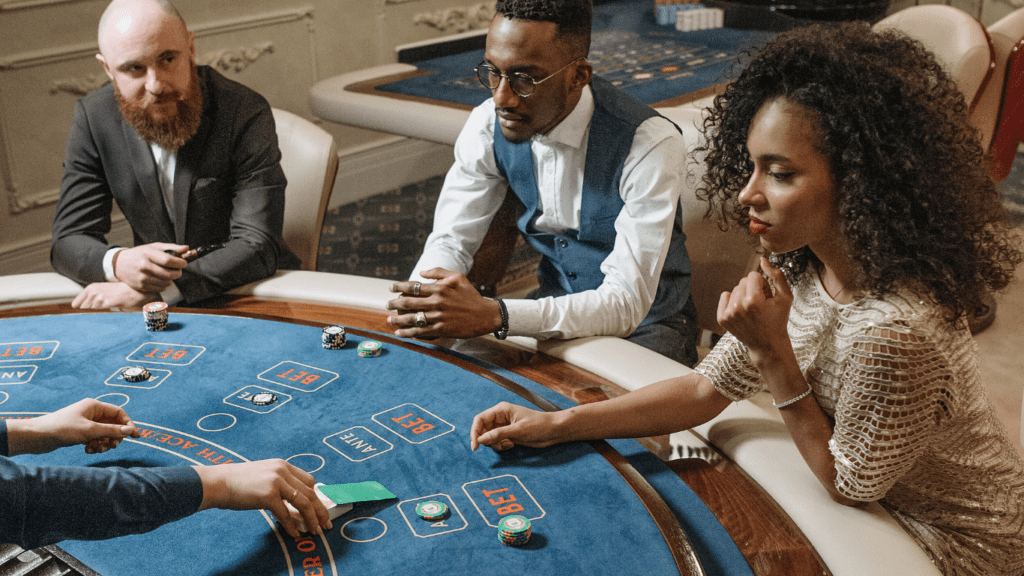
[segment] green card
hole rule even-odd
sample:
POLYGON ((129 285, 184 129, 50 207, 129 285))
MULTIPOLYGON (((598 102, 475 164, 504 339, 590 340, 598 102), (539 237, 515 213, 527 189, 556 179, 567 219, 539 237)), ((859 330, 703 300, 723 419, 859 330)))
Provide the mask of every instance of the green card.
POLYGON ((320 491, 338 505, 353 503, 392 499, 397 497, 377 481, 367 481, 356 483, 325 485, 319 487, 320 491))

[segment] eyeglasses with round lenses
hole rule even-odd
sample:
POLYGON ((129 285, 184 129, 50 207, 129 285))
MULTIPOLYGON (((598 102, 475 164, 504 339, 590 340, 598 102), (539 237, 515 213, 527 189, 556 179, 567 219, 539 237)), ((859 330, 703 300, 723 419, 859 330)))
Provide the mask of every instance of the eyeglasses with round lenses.
POLYGON ((474 69, 481 84, 491 90, 495 90, 499 87, 501 79, 504 78, 513 92, 523 98, 529 97, 534 91, 536 86, 553 77, 573 64, 586 58, 580 57, 570 62, 543 79, 536 80, 530 75, 519 72, 508 74, 503 73, 492 65, 482 62, 474 69))

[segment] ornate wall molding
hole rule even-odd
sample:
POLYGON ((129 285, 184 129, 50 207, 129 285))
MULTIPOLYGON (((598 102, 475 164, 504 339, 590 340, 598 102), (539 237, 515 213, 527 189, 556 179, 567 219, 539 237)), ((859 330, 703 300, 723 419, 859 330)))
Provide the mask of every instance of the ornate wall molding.
POLYGON ((16 191, 17 186, 14 186, 15 190, 9 191, 8 202, 10 213, 14 215, 36 208, 44 207, 52 204, 56 204, 59 198, 60 192, 59 188, 50 189, 28 195, 19 195, 16 191))
POLYGON ((84 96, 98 89, 110 81, 104 73, 99 73, 77 78, 70 78, 60 79, 52 81, 50 91, 51 95, 62 93, 69 94, 78 97, 84 96))
POLYGON ((241 47, 233 49, 226 49, 207 53, 197 58, 197 63, 201 65, 208 65, 227 72, 240 72, 259 59, 262 55, 273 52, 273 43, 269 41, 247 47, 241 47))
MULTIPOLYGON (((312 34, 313 28, 313 6, 306 6, 290 10, 271 12, 233 19, 214 22, 190 28, 198 38, 298 21, 306 21, 307 28, 312 34)), ((91 42, 17 54, 0 59, 0 71, 12 70, 53 64, 92 56, 98 53, 98 43, 91 42)))
POLYGON ((10 11, 56 5, 71 3, 78 0, 0 0, 0 12, 6 11, 10 11))
POLYGON ((495 13, 495 1, 490 1, 467 6, 450 8, 433 12, 421 13, 414 16, 413 24, 424 24, 447 33, 459 33, 477 29, 487 29, 495 13))
MULTIPOLYGON (((238 47, 231 49, 225 49, 204 53, 196 58, 197 64, 211 66, 225 72, 239 73, 258 60, 262 55, 273 52, 273 43, 269 41, 247 47, 238 47)), ((98 89, 110 81, 104 72, 76 78, 66 78, 53 81, 50 89, 51 94, 65 93, 78 97, 84 96, 98 89)))
MULTIPOLYGON (((313 5, 308 5, 284 10, 269 12, 205 23, 191 28, 197 38, 207 37, 283 24, 300 22, 305 24, 310 37, 309 49, 314 81, 318 79, 313 5)), ((11 136, 5 121, 6 110, 0 109, 0 175, 11 216, 56 203, 59 197, 59 188, 30 192, 19 190, 13 171, 14 160, 9 143, 11 136)), ((0 73, 58 64, 93 57, 99 50, 95 41, 14 54, 0 58, 0 73)), ((263 56, 274 52, 273 42, 267 41, 251 45, 209 52, 197 56, 197 63, 209 64, 226 72, 240 72, 263 56)), ((93 91, 109 81, 103 72, 76 77, 55 79, 51 81, 49 91, 51 95, 68 94, 79 97, 93 91)), ((60 4, 81 0, 0 0, 0 11, 60 4)))

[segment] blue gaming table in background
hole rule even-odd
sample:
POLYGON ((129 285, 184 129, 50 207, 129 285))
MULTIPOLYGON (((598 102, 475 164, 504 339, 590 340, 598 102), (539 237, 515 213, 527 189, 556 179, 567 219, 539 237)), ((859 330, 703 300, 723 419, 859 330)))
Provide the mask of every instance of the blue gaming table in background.
POLYGON ((722 526, 679 477, 634 440, 565 444, 541 450, 518 448, 500 454, 488 449, 470 451, 468 434, 473 415, 503 400, 549 408, 570 406, 574 403, 529 380, 491 365, 424 344, 352 329, 346 348, 328 351, 320 345, 322 325, 225 315, 172 313, 167 332, 147 332, 140 313, 87 313, 0 319, 0 418, 19 418, 48 413, 87 396, 123 406, 144 434, 103 455, 87 455, 79 448, 62 449, 47 455, 19 457, 22 463, 93 466, 212 465, 283 457, 328 484, 378 480, 398 498, 354 507, 322 538, 289 538, 269 513, 209 510, 148 533, 100 542, 65 541, 59 546, 100 574, 239 575, 393 574, 408 570, 445 574, 478 574, 500 570, 531 574, 687 574, 677 540, 689 541, 706 575, 751 574, 749 567, 722 526), (533 519, 533 538, 519 549, 498 542, 497 521, 510 512, 533 519), (426 499, 444 500, 453 512, 448 520, 434 524, 415 517, 415 504, 426 499), (379 357, 360 358, 355 345, 369 337, 385 343, 379 357), (147 366, 151 379, 133 383, 120 378, 123 367, 147 366), (259 392, 272 392, 278 401, 261 407, 250 400, 259 392))
MULTIPOLYGON (((687 32, 679 32, 672 26, 657 24, 652 0, 619 0, 595 6, 591 51, 588 58, 595 72, 641 102, 651 105, 666 105, 680 96, 702 93, 738 75, 740 57, 743 52, 759 47, 776 35, 772 32, 724 28, 687 32)), ((375 86, 377 91, 472 107, 490 98, 490 91, 481 86, 472 69, 484 59, 484 50, 479 48, 414 62, 423 74, 375 86)))

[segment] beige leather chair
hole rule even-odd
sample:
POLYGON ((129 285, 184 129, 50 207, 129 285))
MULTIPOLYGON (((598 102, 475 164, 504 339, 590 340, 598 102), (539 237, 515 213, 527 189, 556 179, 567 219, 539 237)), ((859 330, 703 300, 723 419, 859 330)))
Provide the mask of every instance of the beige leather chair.
POLYGON ((286 244, 302 260, 302 270, 316 270, 321 229, 338 170, 338 158, 336 146, 331 135, 311 122, 290 112, 274 108, 273 112, 282 156, 281 164, 288 181, 285 193, 286 198, 284 219, 283 236, 286 244))
MULTIPOLYGON (((935 54, 939 61, 956 82, 969 106, 968 111, 973 115, 991 84, 995 65, 993 49, 987 31, 975 18, 960 10, 950 6, 931 4, 910 7, 890 15, 874 25, 874 30, 897 29, 920 41, 935 54)), ((987 313, 969 318, 969 325, 972 333, 979 333, 994 321, 996 304, 991 297, 987 302, 989 308, 987 313)))
POLYGON ((1003 181, 1008 175, 1020 144, 1024 139, 1024 8, 1011 13, 989 27, 988 32, 992 44, 994 63, 991 77, 982 90, 971 113, 971 121, 981 131, 982 145, 993 154, 993 178, 997 181, 1003 181))
MULTIPOLYGON (((717 323, 717 311, 720 295, 726 291, 731 291, 745 274, 757 268, 757 259, 747 231, 734 227, 725 233, 720 230, 715 215, 705 219, 707 204, 697 199, 689 187, 681 201, 686 245, 692 268, 691 291, 697 309, 698 323, 701 329, 721 336, 726 331, 717 323)), ((658 112, 677 124, 681 129, 688 148, 692 148, 701 136, 697 127, 701 121, 703 112, 692 104, 670 108, 659 108, 658 112)), ((693 178, 698 178, 701 165, 687 157, 687 168, 693 178)))
POLYGON ((931 4, 910 7, 890 15, 875 24, 873 29, 878 30, 895 28, 920 41, 935 54, 947 72, 952 75, 972 110, 975 100, 991 74, 993 58, 986 30, 975 18, 960 10, 947 5, 931 4))

